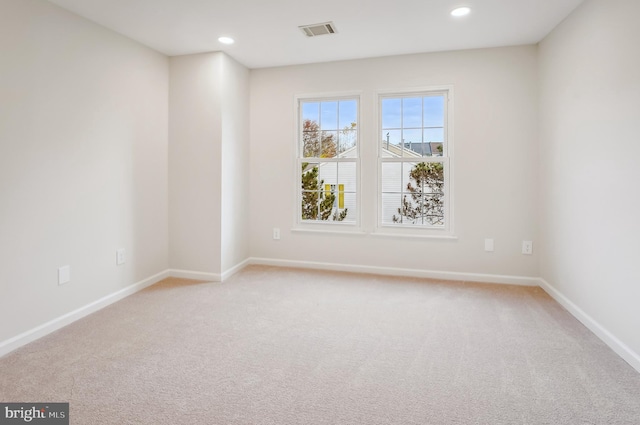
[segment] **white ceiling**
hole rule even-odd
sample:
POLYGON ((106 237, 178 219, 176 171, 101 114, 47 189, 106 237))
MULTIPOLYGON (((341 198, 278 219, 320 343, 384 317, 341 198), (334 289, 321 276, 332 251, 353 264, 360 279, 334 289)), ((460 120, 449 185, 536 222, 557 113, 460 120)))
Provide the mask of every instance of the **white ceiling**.
POLYGON ((538 43, 584 0, 259 0, 48 0, 56 4, 170 56, 215 51, 224 51, 249 68, 255 68, 403 54, 538 43), (332 21, 337 26, 338 34, 306 38, 297 26, 332 21), (448 12, 460 5, 470 6, 473 13, 463 18, 452 18, 448 12), (236 43, 230 46, 221 45, 216 39, 223 34, 235 38, 236 43))

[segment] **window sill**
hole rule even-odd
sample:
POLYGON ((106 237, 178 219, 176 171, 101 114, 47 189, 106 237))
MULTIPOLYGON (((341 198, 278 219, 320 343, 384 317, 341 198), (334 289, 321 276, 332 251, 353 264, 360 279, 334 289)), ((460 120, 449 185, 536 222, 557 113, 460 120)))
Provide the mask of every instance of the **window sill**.
POLYGON ((378 231, 371 233, 372 237, 386 238, 407 239, 429 239, 448 240, 455 241, 459 239, 456 235, 448 234, 435 234, 431 233, 427 234, 406 233, 396 232, 387 232, 378 231))
POLYGON ((296 227, 291 229, 291 233, 303 233, 316 234, 335 235, 358 236, 365 236, 368 234, 362 230, 356 229, 343 229, 330 228, 332 229, 324 228, 321 229, 317 228, 310 228, 296 227))
POLYGON ((368 232, 358 229, 317 228, 295 227, 291 229, 291 233, 333 235, 365 237, 370 236, 376 238, 412 239, 425 239, 446 240, 455 241, 459 239, 456 235, 446 234, 419 234, 413 233, 391 232, 378 231, 374 232, 368 232))

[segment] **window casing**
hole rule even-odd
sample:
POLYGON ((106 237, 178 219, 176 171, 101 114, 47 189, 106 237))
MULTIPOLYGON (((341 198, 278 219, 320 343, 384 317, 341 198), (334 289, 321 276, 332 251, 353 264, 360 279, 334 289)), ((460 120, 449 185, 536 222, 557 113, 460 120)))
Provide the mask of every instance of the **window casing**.
POLYGON ((297 141, 298 205, 297 224, 315 224, 354 225, 358 223, 359 129, 359 99, 355 96, 328 98, 298 98, 298 136, 297 141))
POLYGON ((452 208, 451 161, 452 149, 449 131, 449 108, 450 89, 403 93, 383 94, 379 96, 379 146, 378 150, 379 166, 379 199, 378 226, 389 231, 405 228, 422 229, 439 233, 452 233, 451 212, 452 208))

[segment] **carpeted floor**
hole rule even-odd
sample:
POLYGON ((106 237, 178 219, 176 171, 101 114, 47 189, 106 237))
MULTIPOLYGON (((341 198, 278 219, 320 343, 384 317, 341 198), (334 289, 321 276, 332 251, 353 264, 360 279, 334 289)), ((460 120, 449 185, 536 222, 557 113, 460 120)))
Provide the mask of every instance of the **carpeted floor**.
POLYGON ((170 278, 16 351, 0 359, 0 401, 70 402, 71 424, 511 424, 640 424, 640 375, 538 288, 439 281, 250 266, 224 283, 206 283, 170 278))

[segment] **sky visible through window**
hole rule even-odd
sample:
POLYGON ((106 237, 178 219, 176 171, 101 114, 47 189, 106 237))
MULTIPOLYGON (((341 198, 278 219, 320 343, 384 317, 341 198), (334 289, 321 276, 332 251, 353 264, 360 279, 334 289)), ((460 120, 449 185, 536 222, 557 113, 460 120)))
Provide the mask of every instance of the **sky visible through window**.
MULTIPOLYGON (((444 142, 444 96, 439 96, 383 98, 381 111, 382 125, 381 140, 398 145, 403 141, 416 143, 425 142, 444 142)), ((302 102, 302 120, 310 120, 320 124, 320 129, 327 131, 342 130, 357 122, 357 102, 353 100, 338 100, 334 101, 302 102)))
POLYGON ((347 127, 351 127, 351 123, 357 123, 357 101, 353 100, 342 100, 338 101, 308 102, 302 102, 302 116, 303 120, 311 120, 321 124, 321 129, 329 131, 334 130, 341 130, 347 127))
POLYGON ((444 142, 444 95, 435 96, 394 98, 383 98, 381 113, 382 124, 381 128, 382 132, 381 136, 383 141, 398 145, 403 141, 407 143, 438 142, 444 142))

